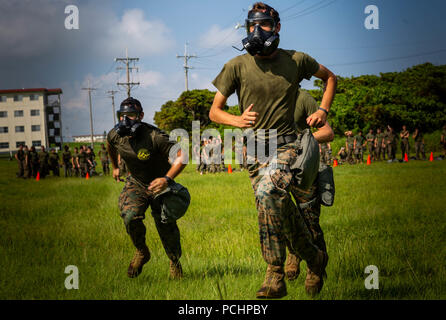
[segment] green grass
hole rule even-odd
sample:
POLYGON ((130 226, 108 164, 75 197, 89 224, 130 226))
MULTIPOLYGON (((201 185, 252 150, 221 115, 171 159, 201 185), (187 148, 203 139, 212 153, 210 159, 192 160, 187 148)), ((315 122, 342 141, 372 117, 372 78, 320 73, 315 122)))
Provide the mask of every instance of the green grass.
MULTIPOLYGON (((177 180, 189 188, 192 200, 189 210, 178 222, 182 238, 184 279, 176 281, 168 279, 168 261, 150 214, 146 214, 147 242, 153 256, 138 278, 129 279, 126 274, 127 267, 135 251, 120 219, 117 204, 118 196, 124 184, 102 176, 89 179, 49 177, 41 181, 15 179, 16 163, 2 159, 0 163, 0 257, 0 299, 255 299, 255 292, 262 283, 266 266, 261 256, 258 236, 257 217, 252 189, 246 172, 199 176, 190 165, 177 180), (80 275, 79 290, 66 290, 64 284, 67 275, 64 271, 67 265, 77 265, 80 275)), ((446 161, 411 161, 407 163, 375 163, 371 165, 346 165, 335 168, 336 196, 334 207, 322 207, 321 224, 325 234, 329 255, 328 278, 318 299, 446 299, 445 203, 446 177, 446 161), (364 268, 370 264, 379 267, 379 290, 366 290, 364 286, 364 268)), ((308 299, 304 291, 305 264, 301 264, 302 273, 296 281, 287 283, 289 294, 283 299, 308 299)))

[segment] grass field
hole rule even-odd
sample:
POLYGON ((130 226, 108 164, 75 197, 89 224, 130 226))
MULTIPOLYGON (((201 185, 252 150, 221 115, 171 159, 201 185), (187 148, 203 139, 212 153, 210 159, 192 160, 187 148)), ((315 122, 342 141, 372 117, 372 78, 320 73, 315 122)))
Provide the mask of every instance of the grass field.
MULTIPOLYGON (((252 189, 246 172, 223 173, 199 176, 190 165, 177 180, 189 188, 193 201, 187 213, 179 222, 182 238, 184 279, 176 281, 168 279, 168 262, 149 212, 145 220, 147 228, 147 241, 153 257, 138 278, 130 279, 126 276, 127 265, 135 252, 118 213, 117 200, 124 183, 118 183, 107 177, 94 177, 88 180, 76 178, 48 178, 40 181, 15 179, 16 163, 1 158, 0 163, 0 283, 0 299, 255 299, 255 293, 262 283, 266 266, 261 256, 258 236, 257 217, 252 189), (67 290, 64 285, 67 275, 63 272, 68 264, 79 267, 79 290, 67 290)), ((321 224, 324 231, 330 257, 325 285, 318 299, 446 299, 445 243, 446 227, 445 221, 446 161, 411 161, 407 163, 374 163, 370 165, 346 165, 335 168, 336 198, 334 207, 322 209, 321 224), (369 265, 376 265, 379 270, 379 290, 366 290, 364 284, 364 268, 369 265)), ((288 294, 284 299, 307 299, 304 288, 305 270, 295 282, 287 282, 288 294)))

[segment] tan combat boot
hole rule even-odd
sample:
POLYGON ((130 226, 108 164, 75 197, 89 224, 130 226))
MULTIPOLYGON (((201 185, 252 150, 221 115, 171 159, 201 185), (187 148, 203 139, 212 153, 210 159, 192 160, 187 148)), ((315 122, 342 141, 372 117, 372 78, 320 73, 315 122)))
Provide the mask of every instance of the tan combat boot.
POLYGON ((287 259, 285 267, 285 273, 287 280, 291 281, 296 280, 300 273, 300 263, 301 259, 297 256, 295 254, 289 253, 287 259))
POLYGON ((183 277, 183 273, 182 268, 180 261, 175 262, 171 260, 170 263, 170 278, 173 279, 180 279, 183 277))
POLYGON ((307 270, 307 274, 305 282, 305 287, 307 294, 312 295, 312 296, 318 294, 321 290, 323 286, 323 278, 326 277, 325 269, 327 265, 328 261, 328 253, 319 250, 316 257, 312 263, 307 262, 308 267, 307 270))
POLYGON ((149 250, 147 246, 143 246, 145 247, 141 249, 137 249, 133 258, 128 268, 128 269, 127 273, 130 278, 134 278, 138 276, 142 271, 143 265, 149 261, 150 259, 150 254, 149 250))
POLYGON ((286 285, 284 279, 285 276, 283 266, 278 266, 268 265, 268 266, 264 282, 261 288, 257 291, 256 296, 258 298, 279 298, 283 297, 287 295, 286 285))

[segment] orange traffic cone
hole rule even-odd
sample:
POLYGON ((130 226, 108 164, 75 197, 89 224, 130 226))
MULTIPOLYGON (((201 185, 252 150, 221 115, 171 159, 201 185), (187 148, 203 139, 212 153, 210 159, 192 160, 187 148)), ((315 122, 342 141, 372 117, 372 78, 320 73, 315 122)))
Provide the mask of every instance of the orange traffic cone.
POLYGON ((371 163, 371 157, 369 153, 367 160, 367 165, 370 165, 371 163))
POLYGON ((39 181, 40 179, 40 172, 37 172, 36 181, 39 181))
POLYGON ((432 151, 429 159, 429 161, 431 161, 432 163, 433 159, 433 153, 432 151))
POLYGON ((89 178, 89 173, 87 171, 86 176, 87 181, 90 177, 89 178))
POLYGON ((232 173, 232 167, 230 163, 228 166, 228 173, 232 173))
POLYGON ((334 158, 333 167, 337 167, 338 166, 338 162, 336 158, 335 160, 334 158))
POLYGON ((404 157, 404 161, 407 162, 409 161, 407 153, 405 153, 404 157))

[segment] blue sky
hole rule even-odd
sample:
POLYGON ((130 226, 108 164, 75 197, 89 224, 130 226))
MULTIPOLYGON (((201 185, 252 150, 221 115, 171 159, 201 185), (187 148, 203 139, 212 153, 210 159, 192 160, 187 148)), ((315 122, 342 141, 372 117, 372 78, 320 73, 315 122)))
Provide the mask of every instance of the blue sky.
MULTIPOLYGON (((148 123, 152 123, 154 114, 165 101, 177 99, 184 89, 184 76, 183 61, 175 56, 184 54, 184 46, 187 41, 189 53, 198 57, 190 59, 189 89, 215 89, 210 83, 228 60, 239 54, 231 45, 241 47, 241 41, 246 35, 244 29, 234 29, 237 23, 243 23, 252 1, 231 0, 221 1, 176 1, 168 0, 160 1, 140 0, 136 1, 38 0, 2 1, 0 5, 0 71, 0 89, 39 87, 63 88, 63 136, 89 134, 88 94, 80 89, 90 84, 98 89, 93 94, 94 131, 99 134, 114 126, 110 100, 106 90, 120 90, 116 96, 116 105, 125 98, 125 89, 116 87, 116 82, 125 80, 123 72, 115 70, 121 64, 114 62, 114 58, 125 56, 126 46, 130 57, 139 57, 139 71, 134 73, 134 81, 140 81, 141 85, 132 91, 132 95, 142 101, 148 123), (79 30, 65 30, 65 7, 74 3, 79 9, 79 30)), ((354 0, 275 0, 266 2, 280 12, 282 26, 280 47, 306 52, 337 74, 345 77, 403 70, 420 63, 446 64, 446 22, 443 18, 446 7, 446 1, 392 0, 370 1, 354 0), (376 5, 379 10, 379 30, 366 30, 364 21, 368 15, 363 12, 367 5, 376 5)), ((301 84, 305 88, 311 88, 314 78, 301 84)), ((228 104, 236 104, 236 97, 231 97, 228 104)))

